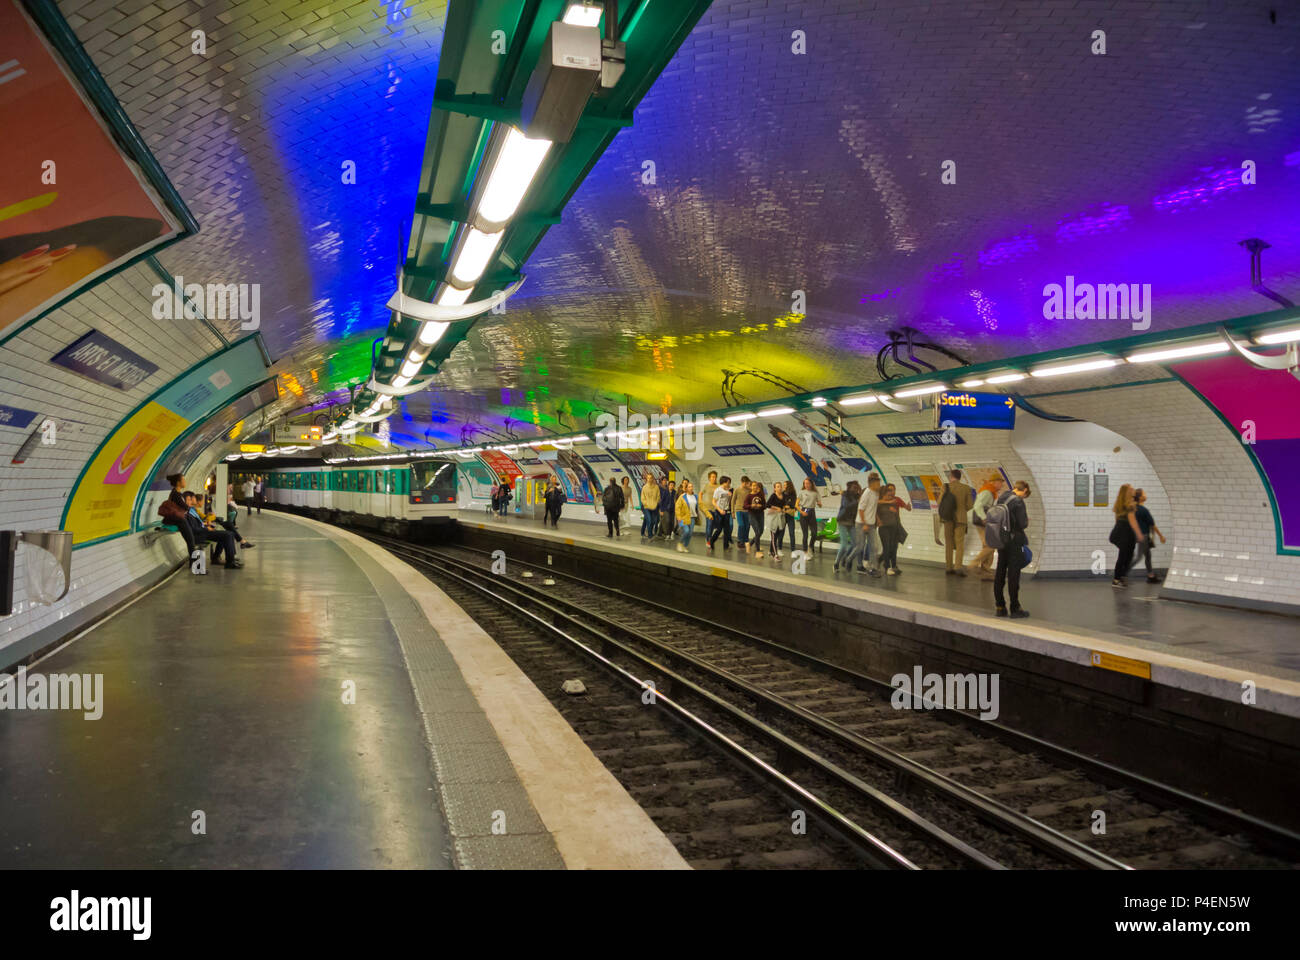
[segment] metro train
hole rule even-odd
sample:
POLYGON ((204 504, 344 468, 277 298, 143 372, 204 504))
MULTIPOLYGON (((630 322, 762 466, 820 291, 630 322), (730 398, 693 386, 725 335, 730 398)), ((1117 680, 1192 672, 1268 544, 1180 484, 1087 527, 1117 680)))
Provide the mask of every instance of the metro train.
MULTIPOLYGON (((445 522, 457 514, 455 464, 440 459, 371 467, 317 466, 266 471, 265 495, 267 502, 316 518, 349 525, 396 532, 414 521, 445 522)), ((254 472, 231 471, 231 481, 237 488, 254 472)))

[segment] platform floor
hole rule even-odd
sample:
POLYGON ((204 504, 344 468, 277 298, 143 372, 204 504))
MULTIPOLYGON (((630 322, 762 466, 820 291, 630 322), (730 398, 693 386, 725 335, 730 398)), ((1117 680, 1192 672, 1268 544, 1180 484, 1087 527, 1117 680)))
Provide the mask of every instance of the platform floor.
POLYGON ((1300 710, 1300 618, 1158 598, 1159 586, 1136 576, 1126 590, 1111 587, 1109 577, 1081 580, 1023 577, 1020 600, 1032 617, 1014 621, 994 617, 993 584, 976 576, 950 576, 939 566, 900 558, 901 575, 873 578, 864 574, 832 571, 837 544, 829 543, 813 554, 802 577, 792 574, 788 545, 780 562, 772 559, 766 543, 761 561, 735 546, 725 551, 720 538, 711 554, 706 551, 701 527, 697 527, 688 556, 677 552, 675 542, 660 540, 643 541, 639 535, 640 513, 633 513, 634 527, 615 542, 607 538, 605 525, 574 519, 571 511, 591 508, 569 507, 555 532, 536 519, 461 512, 461 522, 511 529, 541 537, 566 538, 601 549, 643 551, 666 562, 695 564, 734 574, 751 572, 783 590, 818 585, 835 585, 836 593, 884 603, 905 614, 919 609, 948 612, 958 620, 978 626, 981 635, 1064 638, 1083 650, 1100 642, 1129 649, 1124 656, 1164 655, 1215 677, 1268 677, 1282 682, 1274 686, 1289 693, 1300 710))
POLYGON ((28 690, 35 674, 102 674, 102 717, 88 720, 83 711, 0 709, 0 867, 93 868, 471 868, 686 867, 674 848, 534 687, 481 629, 419 572, 350 532, 269 511, 238 522, 245 537, 255 542, 241 570, 213 569, 204 577, 181 570, 104 622, 27 668, 28 690))

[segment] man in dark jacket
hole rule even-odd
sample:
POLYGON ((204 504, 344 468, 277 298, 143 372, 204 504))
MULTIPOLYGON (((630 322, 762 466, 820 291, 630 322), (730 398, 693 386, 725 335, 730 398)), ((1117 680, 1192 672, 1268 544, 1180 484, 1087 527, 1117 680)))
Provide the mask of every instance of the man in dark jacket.
POLYGON ((611 538, 619 534, 620 512, 624 505, 624 495, 614 477, 610 477, 609 484, 602 494, 602 505, 607 518, 608 530, 607 537, 611 538))
POLYGON ((192 492, 185 492, 184 496, 187 503, 187 512, 184 519, 188 522, 196 544, 201 547, 207 542, 215 543, 212 559, 214 563, 219 561, 221 554, 225 554, 225 567, 234 569, 241 568, 244 564, 236 558, 235 535, 229 531, 217 529, 204 523, 197 511, 198 496, 192 492))
POLYGON ((557 478, 551 477, 550 486, 544 494, 545 508, 544 526, 548 519, 553 527, 557 527, 562 505, 567 499, 565 493, 560 489, 557 478))
POLYGON ((998 564, 994 582, 995 601, 996 605, 995 615, 1016 618, 1026 618, 1030 614, 1019 605, 1020 572, 1025 563, 1024 550, 1027 545, 1027 511, 1024 501, 1032 494, 1029 485, 1026 481, 1017 481, 1010 491, 1001 492, 996 502, 1007 507, 1009 534, 1004 544, 998 551, 998 564), (1004 597, 1004 584, 1010 597, 1010 608, 1009 613, 1004 597))

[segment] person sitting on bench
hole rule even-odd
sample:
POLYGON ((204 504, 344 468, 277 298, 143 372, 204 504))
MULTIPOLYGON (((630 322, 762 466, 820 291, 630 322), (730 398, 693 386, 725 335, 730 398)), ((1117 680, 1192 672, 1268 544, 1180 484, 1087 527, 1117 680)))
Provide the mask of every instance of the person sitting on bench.
POLYGON ((229 531, 216 529, 215 525, 205 524, 197 510, 198 495, 187 490, 183 495, 187 504, 186 518, 197 544, 201 545, 207 542, 214 543, 212 562, 217 563, 224 552, 226 558, 224 566, 234 569, 241 568, 244 564, 236 558, 235 535, 229 531))

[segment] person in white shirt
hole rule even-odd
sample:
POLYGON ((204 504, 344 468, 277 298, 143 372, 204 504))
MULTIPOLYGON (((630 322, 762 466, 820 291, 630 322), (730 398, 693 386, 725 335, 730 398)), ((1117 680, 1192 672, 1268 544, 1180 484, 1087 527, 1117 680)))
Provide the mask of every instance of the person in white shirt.
MULTIPOLYGON (((881 576, 878 566, 881 550, 877 529, 877 511, 881 486, 881 477, 872 471, 868 476, 868 485, 859 502, 858 519, 861 532, 860 539, 863 545, 862 554, 855 569, 859 572, 865 572, 874 577, 881 576)), ((851 556, 850 563, 855 559, 851 556)))
POLYGON ((713 494, 713 503, 714 523, 712 532, 709 537, 708 550, 712 552, 714 544, 720 535, 724 538, 723 549, 729 549, 731 545, 731 503, 732 499, 731 484, 731 478, 724 476, 713 494))
POLYGON ((249 516, 251 516, 254 498, 254 484, 251 477, 245 480, 242 489, 242 493, 249 516))

